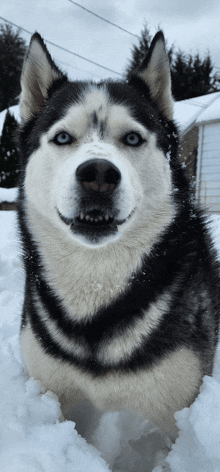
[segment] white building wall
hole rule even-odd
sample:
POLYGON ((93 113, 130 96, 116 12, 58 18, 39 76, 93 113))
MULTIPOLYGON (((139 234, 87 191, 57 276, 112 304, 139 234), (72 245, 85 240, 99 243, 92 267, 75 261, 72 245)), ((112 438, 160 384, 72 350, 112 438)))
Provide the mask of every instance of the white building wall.
POLYGON ((200 134, 198 154, 197 181, 197 195, 201 204, 205 206, 208 211, 212 213, 220 213, 220 122, 200 125, 200 134))

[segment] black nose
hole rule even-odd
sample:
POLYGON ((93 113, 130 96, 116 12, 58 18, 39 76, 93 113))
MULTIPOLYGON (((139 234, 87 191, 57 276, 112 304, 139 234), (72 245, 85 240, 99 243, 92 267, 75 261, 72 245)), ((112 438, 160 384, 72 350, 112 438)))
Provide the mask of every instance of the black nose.
POLYGON ((103 159, 92 159, 85 162, 78 167, 76 171, 76 178, 86 190, 90 190, 98 192, 109 193, 113 192, 119 183, 121 179, 121 174, 118 168, 113 164, 107 160, 103 159))

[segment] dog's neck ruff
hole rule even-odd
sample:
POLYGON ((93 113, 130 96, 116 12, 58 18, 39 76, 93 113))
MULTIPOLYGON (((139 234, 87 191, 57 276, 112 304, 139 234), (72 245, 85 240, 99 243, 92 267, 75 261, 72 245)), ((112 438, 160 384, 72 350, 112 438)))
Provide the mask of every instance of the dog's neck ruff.
MULTIPOLYGON (((172 307, 169 307, 169 313, 166 313, 166 322, 163 327, 163 317, 160 321, 160 330, 152 330, 150 336, 143 337, 143 342, 140 348, 133 350, 130 356, 114 365, 108 365, 99 360, 99 351, 104 344, 141 320, 153 301, 154 302, 169 288, 174 284, 173 290, 177 297, 182 295, 178 286, 179 275, 181 272, 181 288, 183 275, 188 283, 189 272, 191 275, 198 269, 199 261, 198 245, 206 250, 200 219, 195 218, 193 227, 190 220, 188 211, 183 211, 163 234, 159 243, 155 244, 150 254, 144 258, 141 269, 131 276, 125 292, 119 296, 107 307, 102 307, 94 314, 81 321, 73 321, 68 315, 61 300, 55 295, 49 283, 46 282, 41 271, 40 256, 29 235, 29 243, 25 249, 25 261, 27 273, 26 286, 26 297, 27 303, 24 307, 23 326, 29 321, 35 335, 45 351, 55 356, 66 360, 88 371, 94 375, 104 374, 110 370, 125 370, 130 369, 135 370, 135 366, 143 366, 150 365, 156 357, 169 351, 169 344, 165 341, 173 335, 169 331, 173 318, 172 307), (51 319, 58 330, 71 342, 82 346, 89 355, 82 357, 65 351, 49 332, 36 307, 36 294, 47 316, 51 319), (184 230, 187 224, 191 225, 190 239, 184 230), (164 334, 169 332, 168 337, 164 334)), ((181 329, 178 337, 176 332, 171 344, 178 345, 181 341, 181 329)), ((26 239, 28 233, 26 228, 26 239)))

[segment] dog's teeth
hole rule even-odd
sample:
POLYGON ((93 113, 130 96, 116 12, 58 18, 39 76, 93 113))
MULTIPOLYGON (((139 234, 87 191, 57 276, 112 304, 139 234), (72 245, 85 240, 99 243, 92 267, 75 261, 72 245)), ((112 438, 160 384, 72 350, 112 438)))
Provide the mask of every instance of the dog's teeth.
POLYGON ((80 212, 79 217, 79 218, 81 221, 84 220, 88 222, 93 222, 98 223, 100 221, 101 223, 104 219, 107 223, 111 218, 112 220, 113 216, 111 213, 106 213, 105 215, 101 216, 101 215, 94 218, 95 217, 89 216, 89 215, 82 212, 80 212))

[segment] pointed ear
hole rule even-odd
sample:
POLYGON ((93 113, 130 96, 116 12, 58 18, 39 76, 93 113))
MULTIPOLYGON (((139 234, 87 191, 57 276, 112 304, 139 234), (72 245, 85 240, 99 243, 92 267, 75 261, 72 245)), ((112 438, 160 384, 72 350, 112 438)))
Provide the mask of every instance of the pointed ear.
POLYGON ((168 119, 173 119, 173 103, 171 91, 171 81, 169 61, 165 48, 165 42, 163 33, 160 30, 154 37, 152 42, 147 56, 138 72, 138 76, 145 82, 148 87, 150 91, 151 98, 156 102, 158 107, 164 114, 168 119))
POLYGON ((48 91, 52 84, 59 79, 66 78, 66 77, 56 66, 52 60, 50 55, 41 37, 37 32, 32 37, 27 55, 23 65, 21 80, 21 86, 22 90, 21 94, 20 107, 21 118, 23 122, 30 120, 35 114, 40 113, 46 102, 48 97, 48 91))

